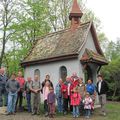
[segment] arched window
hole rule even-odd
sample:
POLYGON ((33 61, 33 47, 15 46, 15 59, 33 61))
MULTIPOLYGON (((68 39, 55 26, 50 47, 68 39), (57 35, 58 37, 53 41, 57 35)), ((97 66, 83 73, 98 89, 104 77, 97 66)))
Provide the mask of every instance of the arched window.
POLYGON ((87 80, 90 79, 92 80, 93 78, 92 70, 91 70, 90 66, 87 66, 85 69, 84 73, 85 77, 85 83, 87 83, 87 80))
POLYGON ((38 75, 40 81, 40 71, 41 70, 37 69, 34 71, 34 75, 38 75))
POLYGON ((64 82, 66 80, 67 72, 67 68, 65 66, 61 66, 63 67, 60 67, 60 79, 61 77, 64 82))

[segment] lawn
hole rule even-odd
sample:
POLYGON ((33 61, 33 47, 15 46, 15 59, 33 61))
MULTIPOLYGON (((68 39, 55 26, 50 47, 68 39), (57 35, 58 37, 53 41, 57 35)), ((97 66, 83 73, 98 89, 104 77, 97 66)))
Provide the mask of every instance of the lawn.
MULTIPOLYGON (((95 109, 94 113, 89 120, 120 120, 120 101, 119 103, 117 102, 108 102, 108 104, 106 105, 108 113, 107 112, 107 116, 104 117, 104 116, 99 115, 99 109, 95 109)), ((40 116, 31 116, 31 114, 29 113, 24 112, 18 113, 14 116, 13 115, 11 116, 0 115, 0 120, 46 120, 48 119, 44 117, 43 110, 40 116)), ((57 114, 54 119, 55 120, 66 120, 70 119, 68 120, 73 120, 72 116, 73 115, 69 114, 65 116, 64 116, 61 114, 57 114)), ((80 116, 80 117, 75 120, 85 120, 84 117, 85 116, 80 116)))

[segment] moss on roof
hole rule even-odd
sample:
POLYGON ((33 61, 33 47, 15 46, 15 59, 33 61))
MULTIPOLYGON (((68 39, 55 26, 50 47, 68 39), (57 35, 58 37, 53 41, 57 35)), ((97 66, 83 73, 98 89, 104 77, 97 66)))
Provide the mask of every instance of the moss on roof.
POLYGON ((43 59, 47 59, 52 57, 56 57, 66 55, 78 53, 79 50, 84 41, 85 40, 88 33, 89 27, 91 23, 90 22, 86 22, 88 23, 81 24, 81 26, 74 31, 70 30, 72 29, 67 29, 60 31, 52 33, 40 38, 41 39, 38 39, 33 47, 30 52, 22 62, 24 63, 25 62, 34 61, 43 59))

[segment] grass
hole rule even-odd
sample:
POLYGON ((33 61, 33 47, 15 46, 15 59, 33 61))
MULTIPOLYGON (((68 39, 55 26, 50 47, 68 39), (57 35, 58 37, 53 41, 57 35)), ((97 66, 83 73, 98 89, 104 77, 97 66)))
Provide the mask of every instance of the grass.
MULTIPOLYGON (((120 102, 108 102, 106 106, 107 110, 107 116, 105 116, 105 117, 100 115, 99 112, 100 112, 100 108, 96 109, 95 109, 94 113, 91 117, 90 120, 120 120, 120 102)), ((55 120, 60 120, 58 119, 67 120, 69 119, 70 120, 70 119, 73 120, 72 116, 69 112, 69 114, 65 116, 62 115, 64 114, 59 114, 57 113, 56 117, 55 115, 55 120)), ((45 119, 44 116, 43 112, 44 114, 43 105, 40 106, 41 114, 41 118, 43 118, 46 120, 46 117, 45 119)), ((80 116, 81 117, 77 119, 81 120, 84 120, 84 116, 80 116)), ((20 113, 21 115, 24 113, 20 113)), ((39 117, 40 119, 40 116, 39 117)))

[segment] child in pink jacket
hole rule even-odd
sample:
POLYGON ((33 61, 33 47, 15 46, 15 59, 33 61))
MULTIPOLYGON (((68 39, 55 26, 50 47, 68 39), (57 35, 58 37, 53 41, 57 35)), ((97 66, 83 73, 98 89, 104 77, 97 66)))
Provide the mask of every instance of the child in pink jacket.
POLYGON ((92 98, 91 98, 89 93, 87 92, 83 101, 84 105, 85 113, 85 118, 88 118, 89 119, 91 113, 92 103, 93 102, 92 98))
POLYGON ((78 91, 77 87, 73 89, 73 93, 71 95, 71 104, 73 107, 73 117, 76 118, 74 117, 79 117, 79 106, 81 101, 81 97, 78 91))

